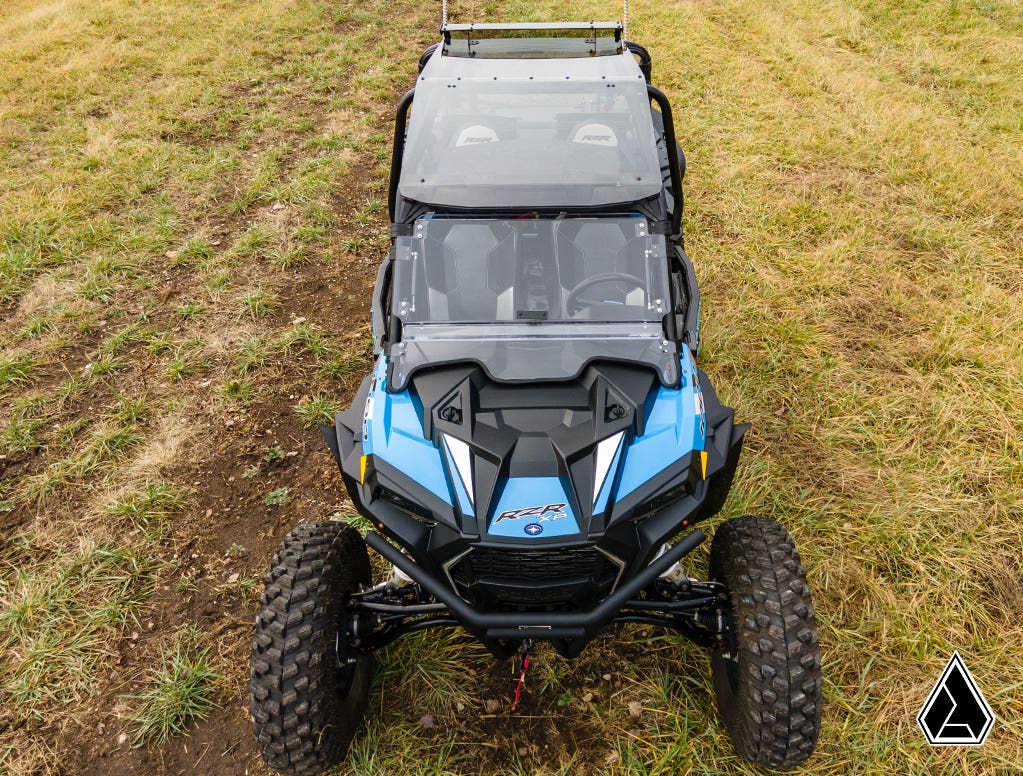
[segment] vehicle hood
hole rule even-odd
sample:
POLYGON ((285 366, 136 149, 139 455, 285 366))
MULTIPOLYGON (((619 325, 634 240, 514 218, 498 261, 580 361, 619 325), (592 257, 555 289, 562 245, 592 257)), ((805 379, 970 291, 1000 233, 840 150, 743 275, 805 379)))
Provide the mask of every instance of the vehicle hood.
POLYGON ((703 432, 697 419, 691 378, 684 389, 664 389, 652 370, 611 363, 590 364, 576 381, 513 386, 491 380, 478 365, 464 364, 421 372, 412 377, 409 390, 422 420, 422 435, 438 452, 450 495, 449 500, 464 533, 478 533, 485 541, 564 541, 603 531, 615 499, 643 488, 653 475, 703 444, 703 432))

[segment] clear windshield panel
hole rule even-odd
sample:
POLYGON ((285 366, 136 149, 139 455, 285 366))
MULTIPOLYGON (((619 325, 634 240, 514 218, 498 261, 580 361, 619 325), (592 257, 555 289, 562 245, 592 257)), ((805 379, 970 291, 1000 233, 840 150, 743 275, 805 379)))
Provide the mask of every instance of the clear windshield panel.
POLYGON ((460 207, 565 207, 604 205, 634 202, 659 193, 662 183, 646 84, 643 78, 609 77, 548 80, 541 78, 428 78, 418 84, 410 118, 399 185, 401 196, 436 205, 460 207))
POLYGON ((675 386, 679 378, 679 355, 674 342, 664 340, 660 324, 646 323, 618 324, 612 327, 605 323, 585 323, 567 324, 551 323, 540 326, 413 324, 403 329, 402 340, 391 348, 388 391, 400 391, 406 389, 410 377, 421 368, 468 362, 477 363, 494 380, 512 383, 571 380, 577 378, 590 363, 612 361, 653 369, 664 386, 675 386))
POLYGON ((664 235, 650 234, 647 220, 637 215, 608 217, 547 219, 482 219, 426 217, 416 220, 411 237, 397 238, 392 308, 405 324, 480 323, 537 327, 532 335, 542 335, 545 322, 647 322, 659 325, 668 308, 667 249, 664 235))

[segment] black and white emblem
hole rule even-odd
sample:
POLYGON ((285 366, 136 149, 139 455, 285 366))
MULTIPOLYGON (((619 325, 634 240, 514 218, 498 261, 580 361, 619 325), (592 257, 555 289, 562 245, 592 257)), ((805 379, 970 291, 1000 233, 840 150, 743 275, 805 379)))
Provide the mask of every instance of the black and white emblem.
POLYGON ((977 746, 983 743, 990 731, 994 721, 993 713, 959 655, 955 652, 917 717, 917 721, 931 746, 956 745, 977 746))
POLYGON ((554 520, 565 518, 567 514, 565 510, 566 503, 556 503, 503 511, 494 521, 495 525, 506 520, 516 520, 532 516, 537 522, 550 522, 554 520))

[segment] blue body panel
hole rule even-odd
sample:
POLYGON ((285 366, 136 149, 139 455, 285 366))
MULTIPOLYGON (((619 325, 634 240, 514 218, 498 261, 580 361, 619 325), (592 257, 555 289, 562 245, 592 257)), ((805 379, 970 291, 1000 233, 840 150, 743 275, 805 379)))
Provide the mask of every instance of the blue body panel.
POLYGON ((410 476, 447 504, 452 505, 451 490, 439 450, 424 435, 421 408, 409 392, 391 394, 386 391, 386 358, 381 353, 374 371, 374 383, 367 401, 368 417, 364 425, 363 454, 375 456, 410 476))
POLYGON ((581 531, 569 504, 570 500, 566 494, 566 484, 559 477, 519 477, 507 479, 488 530, 491 535, 528 539, 532 537, 551 537, 576 535, 581 531), (527 507, 564 504, 564 508, 543 514, 519 517, 497 521, 503 512, 527 507))
POLYGON ((705 445, 705 417, 703 411, 702 393, 697 397, 699 386, 695 376, 695 367, 687 349, 683 349, 681 361, 681 376, 679 389, 671 389, 660 386, 647 418, 644 435, 634 439, 625 452, 624 464, 619 464, 620 470, 616 496, 621 497, 641 487, 655 474, 694 450, 703 450, 705 445))

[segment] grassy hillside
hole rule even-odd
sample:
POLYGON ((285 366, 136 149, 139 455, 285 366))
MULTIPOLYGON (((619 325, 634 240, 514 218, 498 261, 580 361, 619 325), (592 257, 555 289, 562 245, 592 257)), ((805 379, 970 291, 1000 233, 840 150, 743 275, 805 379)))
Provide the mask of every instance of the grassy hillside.
MULTIPOLYGON (((386 186, 394 102, 412 83, 419 51, 435 40, 440 8, 412 2, 9 0, 0 9, 0 718, 0 773, 262 773, 247 717, 247 660, 256 596, 275 543, 295 522, 351 515, 351 506, 314 424, 347 403, 370 363, 367 295, 387 245, 386 186)), ((825 678, 824 728, 807 773, 1007 773, 1023 768, 1023 16, 1013 0, 678 0, 632 3, 630 37, 651 49, 655 82, 671 96, 688 161, 686 233, 703 292, 703 365, 725 401, 753 426, 726 515, 768 513, 790 526, 810 573, 821 625, 825 678), (931 750, 913 720, 953 649, 960 652, 996 713, 995 730, 979 750, 931 750)), ((745 773, 715 716, 706 655, 669 635, 623 627, 604 636, 572 663, 543 648, 522 709, 509 716, 513 671, 459 634, 419 634, 387 649, 365 729, 342 773, 745 773)), ((515 1, 452 5, 456 21, 616 17, 617 5, 515 1)))

